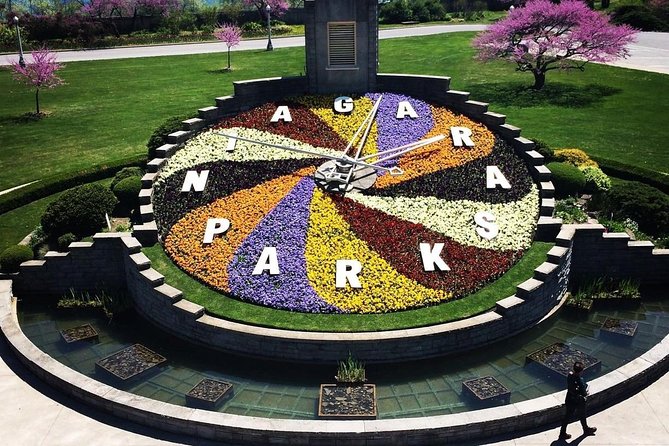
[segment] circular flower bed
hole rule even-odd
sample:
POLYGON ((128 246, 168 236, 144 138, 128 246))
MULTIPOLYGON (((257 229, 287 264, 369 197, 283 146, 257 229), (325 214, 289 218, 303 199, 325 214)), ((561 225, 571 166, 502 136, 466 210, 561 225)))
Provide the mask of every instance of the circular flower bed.
POLYGON ((379 164, 388 167, 400 167, 405 174, 393 176, 380 171, 371 189, 338 195, 318 188, 312 174, 326 161, 324 155, 341 155, 380 95, 375 93, 354 98, 354 109, 349 115, 333 111, 333 96, 304 96, 280 103, 269 103, 227 119, 195 136, 164 165, 154 186, 153 207, 166 252, 181 269, 215 289, 245 301, 292 311, 366 313, 395 311, 435 304, 468 295, 505 273, 531 244, 539 209, 539 195, 525 165, 509 145, 483 125, 447 109, 406 96, 384 93, 360 156, 369 155, 429 137, 444 135, 443 139, 379 164), (360 286, 336 284, 338 260, 357 261, 362 267, 357 276, 360 286), (209 171, 204 191, 181 192, 188 171, 209 171), (492 214, 499 233, 493 237, 482 237, 475 217, 483 212, 492 214), (231 227, 208 243, 203 242, 208 220, 228 219, 231 227), (275 248, 279 273, 268 271, 256 272, 266 247, 275 248), (488 166, 496 166, 512 188, 487 188, 488 166), (474 147, 456 146, 451 135, 451 127, 469 128, 474 147), (299 153, 237 139, 233 151, 226 151, 232 132, 245 139, 298 148, 310 153, 299 153), (441 258, 448 268, 427 268, 420 244, 428 244, 433 256, 441 258), (293 121, 270 122, 280 104, 288 106, 293 121), (408 103, 419 117, 396 118, 397 109, 408 103))

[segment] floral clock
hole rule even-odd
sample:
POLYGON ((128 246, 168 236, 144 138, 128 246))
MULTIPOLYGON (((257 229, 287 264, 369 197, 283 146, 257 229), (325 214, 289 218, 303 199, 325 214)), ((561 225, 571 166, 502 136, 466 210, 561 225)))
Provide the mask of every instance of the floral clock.
POLYGON ((162 168, 154 185, 153 208, 164 248, 176 266, 215 290, 248 302, 290 311, 332 313, 381 313, 433 305, 470 294, 506 272, 531 245, 539 213, 539 193, 524 162, 515 153, 512 147, 482 124, 437 105, 394 93, 374 93, 358 96, 304 96, 267 104, 225 119, 190 139, 162 168))

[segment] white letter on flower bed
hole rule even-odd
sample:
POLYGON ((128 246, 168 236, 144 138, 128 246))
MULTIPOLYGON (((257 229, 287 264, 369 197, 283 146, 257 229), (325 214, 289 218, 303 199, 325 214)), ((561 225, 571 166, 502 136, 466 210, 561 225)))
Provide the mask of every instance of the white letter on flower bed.
POLYGON ((362 269, 362 264, 357 260, 336 260, 336 275, 335 288, 346 288, 348 282, 352 288, 362 288, 358 276, 362 269))
POLYGON ((292 117, 290 113, 288 106, 283 105, 285 106, 279 106, 276 110, 271 119, 271 122, 274 123, 279 122, 277 121, 282 120, 285 122, 292 122, 292 117))
POLYGON ((196 192, 200 192, 204 191, 206 184, 208 178, 209 170, 203 170, 202 172, 192 171, 187 171, 182 188, 181 192, 190 192, 193 188, 196 192))
POLYGON ((407 116, 411 117, 412 119, 419 118, 416 112, 408 100, 399 102, 396 117, 398 119, 402 119, 407 116))
POLYGON ((280 274, 279 264, 278 261, 276 247, 264 247, 264 248, 252 273, 252 275, 261 275, 266 269, 270 275, 275 275, 280 274))
MULTIPOLYGON (((227 152, 233 152, 235 148, 238 139, 230 137, 227 144, 226 149, 227 152)), ((237 132, 236 131, 232 131, 228 133, 230 134, 229 135, 234 137, 238 136, 237 132)))
POLYGON ((212 218, 208 219, 203 241, 204 244, 209 244, 213 242, 213 237, 217 234, 221 234, 227 231, 230 227, 230 220, 223 218, 212 218))
POLYGON ((499 226, 495 223, 496 218, 491 212, 485 211, 480 211, 475 214, 474 219, 477 226, 476 231, 479 236, 485 239, 490 240, 494 238, 498 235, 499 231, 499 226))
POLYGON ((497 166, 486 166, 486 184, 487 189, 496 189, 498 185, 505 189, 512 189, 510 184, 497 166))
POLYGON ((335 112, 342 114, 348 114, 352 112, 354 108, 354 103, 352 98, 346 96, 342 96, 335 99, 333 106, 335 112))
POLYGON ((474 147, 475 143, 471 140, 472 130, 466 127, 451 127, 450 129, 453 142, 455 147, 462 147, 464 144, 468 147, 474 147))
POLYGON ((444 246, 444 243, 436 243, 432 248, 429 243, 420 243, 419 245, 424 271, 435 271, 435 266, 441 271, 450 271, 450 267, 446 264, 440 256, 440 254, 444 246))

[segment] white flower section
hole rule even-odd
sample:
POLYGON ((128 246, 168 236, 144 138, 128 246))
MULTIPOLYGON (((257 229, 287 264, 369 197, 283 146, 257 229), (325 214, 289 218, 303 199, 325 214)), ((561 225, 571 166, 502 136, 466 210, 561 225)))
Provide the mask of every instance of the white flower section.
POLYGON ((345 196, 371 208, 408 221, 421 224, 430 229, 445 235, 460 243, 481 248, 500 250, 516 250, 530 248, 539 212, 539 195, 536 186, 532 185, 530 192, 520 200, 508 203, 492 204, 467 200, 448 201, 434 197, 392 197, 370 196, 357 193, 350 193, 345 196), (477 235, 474 217, 478 211, 490 211, 496 218, 495 222, 499 228, 499 233, 493 240, 487 240, 477 235))
POLYGON ((336 154, 340 153, 327 148, 317 147, 283 136, 248 128, 235 127, 227 129, 211 130, 203 132, 188 141, 184 147, 169 158, 161 170, 158 182, 163 180, 178 171, 194 167, 204 163, 222 160, 229 161, 249 161, 264 160, 271 161, 285 159, 317 158, 317 155, 310 155, 239 140, 236 141, 234 150, 230 152, 226 151, 229 138, 220 135, 220 133, 229 134, 236 132, 238 136, 268 143, 298 148, 322 154, 336 154))

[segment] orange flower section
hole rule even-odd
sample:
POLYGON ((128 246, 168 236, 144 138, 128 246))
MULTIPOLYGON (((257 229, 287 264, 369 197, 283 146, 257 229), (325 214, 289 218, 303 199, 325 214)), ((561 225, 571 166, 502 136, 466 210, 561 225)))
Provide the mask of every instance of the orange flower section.
POLYGON ((493 133, 484 126, 462 115, 457 115, 442 107, 435 107, 431 106, 432 114, 435 124, 432 130, 423 137, 428 138, 442 134, 447 137, 443 140, 426 146, 403 155, 398 162, 399 167, 404 170, 404 174, 398 176, 384 175, 379 177, 375 184, 375 188, 382 188, 397 184, 445 169, 460 166, 479 158, 489 155, 492 151, 495 139, 493 133), (475 147, 454 147, 450 127, 468 127, 472 132, 471 138, 474 143, 475 147))
POLYGON ((185 271, 219 290, 228 291, 228 267, 233 258, 235 252, 261 221, 297 184, 303 177, 314 174, 315 168, 309 167, 264 183, 249 189, 245 189, 194 210, 174 224, 164 242, 164 248, 175 263, 185 271), (231 223, 230 229, 223 235, 214 238, 213 243, 206 245, 202 243, 208 218, 227 218, 231 223))

